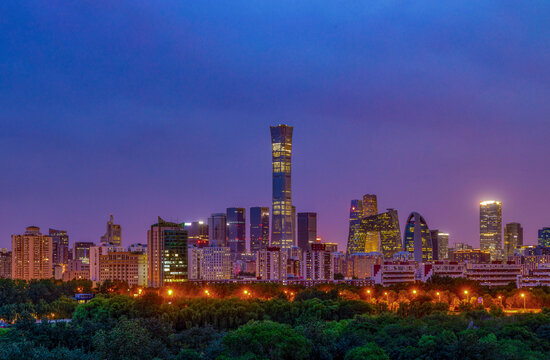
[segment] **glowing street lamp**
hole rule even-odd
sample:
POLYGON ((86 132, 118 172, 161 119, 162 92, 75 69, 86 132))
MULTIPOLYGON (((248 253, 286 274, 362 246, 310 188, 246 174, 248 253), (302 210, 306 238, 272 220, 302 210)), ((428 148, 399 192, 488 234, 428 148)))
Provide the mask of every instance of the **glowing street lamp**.
POLYGON ((204 292, 206 296, 210 296, 209 290, 205 289, 207 290, 204 290, 204 292))
POLYGON ((386 300, 389 305, 389 296, 388 292, 384 292, 385 297, 386 295, 386 300))
POLYGON ((464 290, 465 300, 465 302, 468 302, 468 290, 464 290))
POLYGON ((369 302, 372 302, 372 294, 370 289, 369 289, 366 291, 369 296, 369 302))
POLYGON ((523 298, 524 308, 525 311, 526 309, 526 300, 525 293, 521 293, 521 297, 523 298))
POLYGON ((438 297, 438 302, 441 302, 441 296, 440 292, 436 292, 436 294, 438 297))
POLYGON ((173 296, 173 290, 171 289, 170 288, 167 292, 168 296, 173 296))

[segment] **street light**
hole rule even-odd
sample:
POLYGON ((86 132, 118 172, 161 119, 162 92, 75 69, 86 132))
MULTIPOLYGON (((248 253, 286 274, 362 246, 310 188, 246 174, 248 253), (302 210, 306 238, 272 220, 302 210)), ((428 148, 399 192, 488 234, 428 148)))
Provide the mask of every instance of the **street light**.
POLYGON ((526 302, 525 293, 521 293, 521 297, 523 298, 524 308, 524 312, 526 309, 526 302))
POLYGON ((368 288, 367 293, 369 296, 369 302, 372 302, 372 296, 370 288, 369 290, 368 288))
POLYGON ((205 289, 207 290, 204 290, 204 292, 206 296, 210 296, 209 290, 205 289))
POLYGON ((436 294, 438 297, 438 302, 441 302, 441 296, 440 292, 436 292, 436 294))
POLYGON ((174 290, 170 289, 167 291, 168 295, 169 296, 173 296, 173 291, 174 290))

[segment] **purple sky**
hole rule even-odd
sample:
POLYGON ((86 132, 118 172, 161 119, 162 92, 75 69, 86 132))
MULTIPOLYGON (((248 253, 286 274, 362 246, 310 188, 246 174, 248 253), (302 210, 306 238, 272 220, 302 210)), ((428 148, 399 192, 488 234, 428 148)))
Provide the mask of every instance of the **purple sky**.
POLYGON ((346 245, 349 201, 366 193, 378 194, 380 208, 398 208, 402 222, 411 211, 419 211, 431 227, 451 232, 451 241, 479 245, 478 201, 492 198, 503 201, 503 222, 522 222, 527 244, 536 243, 536 230, 550 223, 550 5, 543 2, 498 2, 320 1, 204 2, 159 1, 28 1, 8 0, 0 3, 0 227, 0 246, 10 246, 10 234, 21 233, 27 225, 68 229, 72 241, 99 241, 110 212, 123 227, 123 243, 146 242, 146 230, 158 217, 189 222, 232 207, 271 206, 270 124, 286 123, 294 126, 293 201, 299 211, 317 211, 320 237, 346 245))

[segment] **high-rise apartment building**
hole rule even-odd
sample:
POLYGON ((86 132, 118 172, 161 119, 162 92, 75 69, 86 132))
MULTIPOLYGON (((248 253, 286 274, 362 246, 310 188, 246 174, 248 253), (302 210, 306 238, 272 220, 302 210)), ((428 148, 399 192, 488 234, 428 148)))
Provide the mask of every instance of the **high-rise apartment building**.
POLYGON ((217 280, 227 280, 231 279, 232 271, 231 253, 229 247, 206 247, 202 248, 194 247, 188 247, 189 279, 210 281, 217 280))
POLYGON ((251 207, 250 210, 250 251, 254 253, 261 250, 265 250, 269 245, 269 207, 251 207))
MULTIPOLYGON (((373 194, 367 194, 363 196, 363 205, 362 207, 363 211, 362 218, 366 217, 373 216, 378 214, 377 196, 373 194)), ((365 233, 365 247, 364 251, 368 253, 371 252, 380 252, 380 233, 375 231, 370 231, 365 233)))
POLYGON ((523 229, 520 223, 509 223, 505 225, 504 234, 504 252, 505 260, 507 260, 509 256, 513 256, 515 251, 516 247, 523 246, 523 229))
POLYGON ((227 231, 228 245, 230 249, 232 254, 243 254, 246 250, 246 208, 227 208, 226 214, 227 220, 227 231))
POLYGON ((12 252, 7 250, 6 248, 2 248, 1 250, 0 248, 0 278, 11 278, 12 265, 12 252))
POLYGON ((297 220, 298 218, 298 232, 297 230, 298 238, 298 247, 305 251, 310 248, 311 244, 315 243, 317 236, 317 213, 311 212, 305 212, 303 213, 298 213, 297 220))
POLYGON ((103 243, 112 244, 116 246, 121 246, 122 243, 121 238, 121 226, 117 224, 114 224, 113 216, 111 213, 109 221, 108 220, 106 228, 106 232, 101 238, 101 242, 103 243))
POLYGON ((272 186, 272 226, 271 245, 277 247, 284 249, 288 249, 294 246, 294 236, 295 231, 293 227, 294 222, 292 204, 291 175, 291 164, 292 144, 293 126, 279 125, 277 126, 271 126, 272 160, 273 181, 272 186))
POLYGON ((90 254, 90 248, 96 245, 92 242, 75 242, 73 245, 72 253, 73 253, 72 259, 81 261, 84 264, 89 264, 90 254))
POLYGON ((324 244, 312 244, 311 249, 303 252, 302 259, 302 275, 305 280, 334 280, 333 254, 325 248, 324 244))
POLYGON ((24 280, 41 279, 49 279, 53 277, 53 265, 52 258, 53 256, 52 241, 51 237, 40 233, 40 228, 33 226, 27 227, 24 235, 12 235, 12 278, 24 280))
POLYGON ((502 204, 498 201, 491 200, 480 202, 480 246, 481 250, 488 250, 491 254, 491 260, 498 260, 502 250, 502 204))
POLYGON ((288 256, 286 251, 281 251, 281 249, 277 247, 269 247, 266 249, 256 253, 256 275, 258 279, 267 280, 287 280, 287 258, 288 256))
POLYGON ((545 227, 539 230, 538 231, 538 242, 540 246, 549 247, 550 247, 550 227, 545 227))
POLYGON ((227 247, 227 217, 225 213, 214 213, 208 220, 209 242, 209 246, 218 247, 227 247))
POLYGON ((414 255, 414 260, 418 263, 433 261, 433 252, 431 236, 427 223, 423 217, 418 212, 414 212, 409 215, 405 229, 404 246, 406 251, 414 255))
POLYGON ((58 230, 49 228, 49 235, 52 239, 53 265, 57 265, 68 264, 69 256, 69 237, 66 230, 58 230))
POLYGON ((100 256, 106 255, 112 252, 123 252, 126 250, 122 247, 102 242, 97 246, 91 246, 89 249, 89 269, 90 273, 89 277, 91 281, 97 282, 101 281, 101 269, 100 256))
POLYGON ((187 248, 188 236, 183 223, 179 224, 165 221, 159 217, 157 223, 152 225, 148 232, 147 254, 148 264, 148 283, 150 287, 160 287, 166 284, 183 282, 188 279, 188 252, 187 248))

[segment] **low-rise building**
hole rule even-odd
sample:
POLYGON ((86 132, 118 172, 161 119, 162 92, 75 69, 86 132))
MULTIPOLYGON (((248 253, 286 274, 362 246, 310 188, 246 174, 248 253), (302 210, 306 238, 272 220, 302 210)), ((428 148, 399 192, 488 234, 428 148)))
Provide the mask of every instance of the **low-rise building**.
POLYGON ((491 255, 489 251, 478 249, 467 249, 463 250, 455 250, 451 255, 451 261, 458 262, 463 262, 477 264, 490 263, 491 259, 491 255))
POLYGON ((415 283, 416 263, 414 262, 385 262, 381 264, 373 265, 373 278, 375 283, 384 286, 407 283, 415 283))
POLYGON ((356 253, 349 255, 347 260, 349 264, 349 268, 351 273, 350 276, 355 279, 365 279, 373 277, 373 266, 382 264, 383 260, 383 254, 376 252, 372 252, 370 253, 356 253))
POLYGON ((546 286, 550 286, 550 264, 538 264, 537 268, 533 269, 526 275, 517 275, 517 287, 520 288, 527 287, 546 286))
POLYGON ((521 265, 510 262, 494 261, 490 263, 484 264, 467 263, 465 274, 466 278, 480 282, 481 285, 488 286, 505 286, 512 282, 517 282, 517 276, 521 274, 521 265))
POLYGON ((426 263, 422 264, 421 269, 421 280, 424 282, 433 276, 457 278, 465 276, 465 270, 466 266, 465 263, 459 263, 459 262, 443 260, 444 261, 435 261, 432 263, 426 263))

